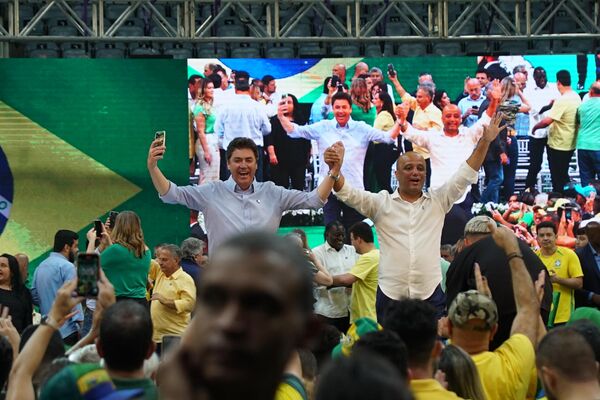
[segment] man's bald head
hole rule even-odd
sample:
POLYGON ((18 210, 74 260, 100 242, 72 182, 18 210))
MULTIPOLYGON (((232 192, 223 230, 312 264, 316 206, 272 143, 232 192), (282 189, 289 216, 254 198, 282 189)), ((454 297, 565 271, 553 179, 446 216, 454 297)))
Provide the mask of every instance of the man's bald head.
POLYGON ((590 97, 600 97, 600 83, 598 80, 591 85, 589 93, 590 95, 590 97))
POLYGON ((368 65, 364 62, 360 62, 355 65, 355 69, 354 76, 357 77, 360 75, 369 73, 369 69, 368 65))
POLYGON ((449 104, 445 106, 442 112, 442 115, 444 115, 448 113, 452 113, 457 111, 457 109, 460 113, 460 110, 458 106, 454 104, 449 104))
POLYGON ((518 72, 514 74, 514 78, 515 82, 520 89, 523 90, 525 89, 527 80, 527 76, 523 73, 522 72, 518 72))
POLYGON ((398 169, 405 163, 409 161, 413 162, 413 161, 417 162, 421 161, 425 164, 425 160, 422 155, 418 153, 413 151, 409 151, 401 154, 400 155, 397 160, 397 169, 398 169))
POLYGON ((474 78, 472 78, 467 81, 466 85, 467 91, 468 92, 471 99, 476 100, 481 96, 481 85, 478 79, 474 78))

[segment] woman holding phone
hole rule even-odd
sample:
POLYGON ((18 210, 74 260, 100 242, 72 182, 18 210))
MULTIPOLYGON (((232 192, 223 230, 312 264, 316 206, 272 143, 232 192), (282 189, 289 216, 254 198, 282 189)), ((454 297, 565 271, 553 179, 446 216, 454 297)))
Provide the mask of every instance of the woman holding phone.
POLYGON ((105 250, 101 252, 100 259, 102 268, 109 281, 113 284, 117 301, 121 300, 130 299, 147 306, 146 295, 146 287, 151 259, 151 253, 145 243, 140 219, 134 211, 121 211, 116 218, 115 224, 110 235, 103 233, 102 238, 105 250))
POLYGON ((196 154, 199 164, 199 169, 200 173, 199 180, 199 184, 218 180, 219 176, 220 158, 218 142, 218 138, 214 131, 214 125, 216 117, 213 107, 214 93, 214 83, 209 79, 205 79, 202 84, 198 98, 194 108, 193 113, 196 125, 197 136, 196 145, 196 154))

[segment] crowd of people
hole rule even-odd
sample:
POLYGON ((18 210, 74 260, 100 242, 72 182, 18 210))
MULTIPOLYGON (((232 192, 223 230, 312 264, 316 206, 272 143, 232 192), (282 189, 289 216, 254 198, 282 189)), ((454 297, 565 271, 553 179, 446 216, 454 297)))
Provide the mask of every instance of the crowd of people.
POLYGON ((429 74, 421 73, 416 91, 409 94, 390 65, 386 83, 382 71, 360 62, 351 78, 342 64, 335 65, 309 115, 304 117, 294 94, 279 93, 273 76, 252 80, 243 70, 230 77, 221 65, 207 63, 204 76, 189 77, 191 170, 200 170, 199 183, 180 187, 163 175, 159 165, 168 150, 163 137, 149 144, 147 170, 162 202, 182 205, 201 215, 202 231, 180 243, 146 244, 140 218, 134 211, 123 211, 87 233, 85 252, 99 257, 97 290, 87 297, 78 292, 81 268, 75 260, 81 246, 76 231, 56 231, 52 251, 29 277, 26 254, 0 254, 0 381, 7 399, 320 399, 600 399, 600 256, 600 199, 596 199, 600 132, 600 83, 594 83, 583 102, 570 88, 569 72, 558 71, 556 87, 552 88, 542 67, 533 69, 535 88, 529 88, 528 69, 518 68, 502 77, 483 67, 465 81, 464 92, 454 103, 429 74), (304 231, 298 228, 285 236, 276 235, 285 210, 322 208, 325 216, 324 243, 311 249, 304 231), (514 193, 517 137, 530 135, 531 168, 526 191, 514 193), (544 150, 548 153, 554 191, 539 194, 535 186, 544 150), (303 176, 312 151, 320 157, 318 187, 307 191, 303 176), (569 183, 568 163, 577 148, 581 183, 569 183), (482 167, 488 182, 480 195, 477 184, 482 167), (394 162, 397 190, 389 186, 394 162))

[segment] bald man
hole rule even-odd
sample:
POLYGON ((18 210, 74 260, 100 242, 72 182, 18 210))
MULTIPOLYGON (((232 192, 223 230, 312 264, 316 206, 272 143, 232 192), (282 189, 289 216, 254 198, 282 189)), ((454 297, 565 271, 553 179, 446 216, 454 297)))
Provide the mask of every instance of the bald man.
POLYGON ((346 84, 346 67, 344 64, 338 63, 340 64, 335 64, 332 69, 332 75, 336 75, 338 76, 341 83, 346 84))
MULTIPOLYGON (((349 206, 355 208, 374 222, 380 244, 381 252, 378 287, 376 298, 377 319, 382 322, 385 318, 384 311, 392 301, 405 297, 425 300, 435 307, 440 318, 445 311, 445 296, 441 288, 440 249, 440 241, 444 217, 455 201, 460 198, 471 184, 477 181, 478 173, 491 142, 495 139, 501 129, 499 125, 501 118, 495 116, 486 128, 469 158, 463 162, 446 184, 437 189, 423 192, 426 173, 426 164, 423 157, 411 151, 400 156, 397 163, 396 177, 398 181, 398 190, 392 194, 385 191, 374 193, 351 187, 341 173, 334 185, 337 197, 349 206)), ((325 161, 335 159, 339 145, 325 151, 325 161)), ((449 132, 456 132, 460 123, 447 122, 449 132)))
POLYGON ((353 80, 363 74, 369 74, 369 69, 368 65, 364 62, 360 62, 355 65, 355 69, 353 77, 353 80))
POLYGON ((458 106, 462 114, 463 126, 469 127, 475 124, 479 118, 478 117, 478 110, 485 99, 481 90, 481 85, 478 79, 472 78, 467 81, 466 86, 468 96, 459 101, 458 106))

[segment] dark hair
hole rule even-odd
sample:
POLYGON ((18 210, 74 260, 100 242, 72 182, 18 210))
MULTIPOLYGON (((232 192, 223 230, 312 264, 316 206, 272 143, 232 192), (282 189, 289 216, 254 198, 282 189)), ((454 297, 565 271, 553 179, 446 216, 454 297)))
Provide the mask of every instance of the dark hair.
POLYGON ((381 111, 387 111, 392 117, 394 121, 396 120, 396 116, 394 110, 394 105, 392 101, 391 96, 386 92, 382 92, 384 91, 378 93, 379 99, 381 100, 383 104, 382 103, 381 111))
POLYGON ((79 239, 78 234, 75 232, 68 230, 60 230, 56 232, 54 239, 53 252, 60 252, 63 250, 65 245, 72 246, 75 241, 79 239))
MULTIPOLYGON (((262 254, 268 252, 272 252, 277 254, 287 261, 286 266, 291 269, 297 272, 299 284, 298 293, 293 297, 298 304, 299 309, 304 312, 306 317, 312 315, 314 299, 313 294, 313 278, 309 264, 303 250, 298 246, 293 244, 289 239, 264 231, 255 231, 253 232, 247 232, 233 237, 224 242, 217 250, 218 253, 222 252, 224 253, 232 249, 249 254, 262 254)), ((197 298, 201 298, 200 293, 197 298)))
POLYGON ((4 388, 6 382, 7 382, 10 371, 12 366, 13 358, 13 354, 12 347, 7 338, 3 336, 0 336, 0 388, 4 388))
POLYGON ((358 75, 357 79, 358 78, 365 79, 370 78, 370 74, 365 73, 358 75))
POLYGON ((219 76, 216 72, 207 76, 205 82, 209 82, 208 81, 212 82, 214 87, 216 88, 220 88, 222 83, 222 79, 220 75, 219 76))
POLYGON ((374 243, 374 237, 372 229, 370 225, 362 221, 359 221, 351 226, 349 230, 350 233, 368 243, 374 243))
POLYGON ((214 64, 214 66, 213 73, 222 72, 226 74, 227 76, 227 73, 224 67, 220 64, 214 64))
POLYGON ((392 302, 386 310, 383 326, 385 329, 389 329, 397 333, 407 346, 409 354, 409 366, 422 366, 428 363, 437 338, 437 324, 436 311, 433 306, 423 300, 409 299, 404 299, 392 302))
POLYGON ((345 230, 344 226, 340 221, 336 220, 334 220, 325 225, 324 235, 325 239, 327 236, 327 234, 332 228, 337 227, 335 228, 340 228, 343 230, 345 230))
POLYGON ((328 94, 329 92, 329 83, 331 79, 330 75, 329 77, 324 78, 323 87, 323 92, 324 94, 328 94))
POLYGON ((380 331, 370 332, 360 337, 353 347, 352 352, 366 351, 371 352, 387 360, 398 369, 401 376, 406 380, 408 379, 408 350, 405 344, 402 340, 395 332, 388 330, 382 330, 380 331))
POLYGON ((433 104, 438 108, 441 110, 443 110, 443 108, 441 104, 441 100, 444 94, 447 94, 446 90, 442 89, 436 89, 433 99, 433 104))
POLYGON ((527 205, 532 206, 535 204, 535 198, 538 193, 536 189, 532 189, 534 190, 526 190, 521 192, 518 196, 518 200, 523 203, 527 205))
POLYGON ((332 107, 336 101, 340 100, 347 101, 350 106, 352 105, 352 99, 350 95, 350 94, 343 92, 337 92, 332 96, 331 103, 332 107))
POLYGON ((267 86, 271 81, 276 80, 274 79, 276 78, 271 75, 264 75, 261 80, 264 85, 267 86))
POLYGON ((567 70, 561 70, 556 73, 557 82, 558 81, 561 85, 566 86, 571 86, 571 76, 569 71, 567 70))
POLYGON ((595 95, 600 95, 600 87, 599 87, 596 85, 592 85, 590 89, 590 92, 595 95))
POLYGON ((188 78, 188 85, 192 85, 195 84, 198 79, 202 80, 202 77, 200 75, 194 74, 188 78))
POLYGON ((254 141, 248 138, 242 137, 237 137, 230 142, 228 146, 226 151, 226 155, 227 161, 229 161, 234 151, 240 149, 248 149, 252 150, 257 161, 258 161, 258 150, 257 146, 254 141))
POLYGON ((591 321, 587 319, 580 319, 568 324, 569 328, 574 330, 584 337, 588 343, 591 347, 594 353, 596 361, 600 363, 600 329, 591 321))
POLYGON ((348 357, 340 357, 333 360, 325 369, 321 375, 318 381, 315 400, 358 400, 366 399, 389 400, 406 400, 413 399, 412 395, 396 369, 389 361, 368 352, 358 352, 348 357))
POLYGON ((386 83, 382 81, 377 81, 379 82, 374 83, 371 89, 372 92, 373 88, 379 87, 381 93, 382 92, 388 93, 387 83, 386 85, 386 83))
POLYGON ((481 73, 485 73, 488 78, 490 77, 489 73, 484 67, 481 67, 477 68, 475 75, 476 74, 481 73))
POLYGON ((292 94, 288 93, 287 96, 292 99, 293 107, 293 111, 292 116, 295 123, 299 125, 303 125, 307 123, 308 119, 306 114, 302 111, 302 107, 300 107, 300 104, 296 96, 292 94))
POLYGON ((25 288, 20 271, 18 260, 12 255, 6 253, 2 253, 0 257, 4 257, 7 258, 10 272, 11 276, 11 280, 10 282, 11 286, 11 290, 20 297, 20 296, 26 288, 25 288))
MULTIPOLYGON (((212 79, 207 78, 202 81, 202 83, 200 91, 201 94, 204 95, 206 89, 209 83, 213 83, 213 87, 215 88, 219 87, 217 86, 216 86, 212 79)), ((220 86, 220 76, 219 78, 219 84, 220 86)), ((218 76, 217 74, 216 76, 218 76)))
POLYGON ((332 351, 340 342, 341 333, 338 328, 330 324, 322 324, 318 329, 319 331, 317 336, 315 334, 316 340, 311 349, 316 358, 318 367, 320 369, 330 361, 332 351))
POLYGON ((551 228, 555 235, 557 234, 557 228, 555 224, 553 222, 549 221, 543 221, 536 225, 536 232, 539 234, 540 229, 545 228, 551 228))
POLYGON ((595 356, 592 348, 583 336, 575 330, 565 327, 560 327, 548 332, 539 343, 536 356, 536 363, 538 370, 545 366, 556 370, 567 379, 575 382, 579 382, 597 380, 597 369, 595 356))
POLYGON ((100 325, 99 338, 107 367, 119 371, 135 371, 142 367, 152 343, 153 326, 149 311, 142 305, 132 300, 123 300, 112 305, 104 311, 100 325))
MULTIPOLYGON (((59 331, 54 331, 49 342, 47 347, 46 347, 42 361, 42 364, 46 364, 57 358, 63 357, 65 354, 65 348, 59 331)), ((19 352, 21 352, 33 334, 37 329, 40 325, 31 325, 26 327, 21 334, 21 341, 19 347, 19 352)))

